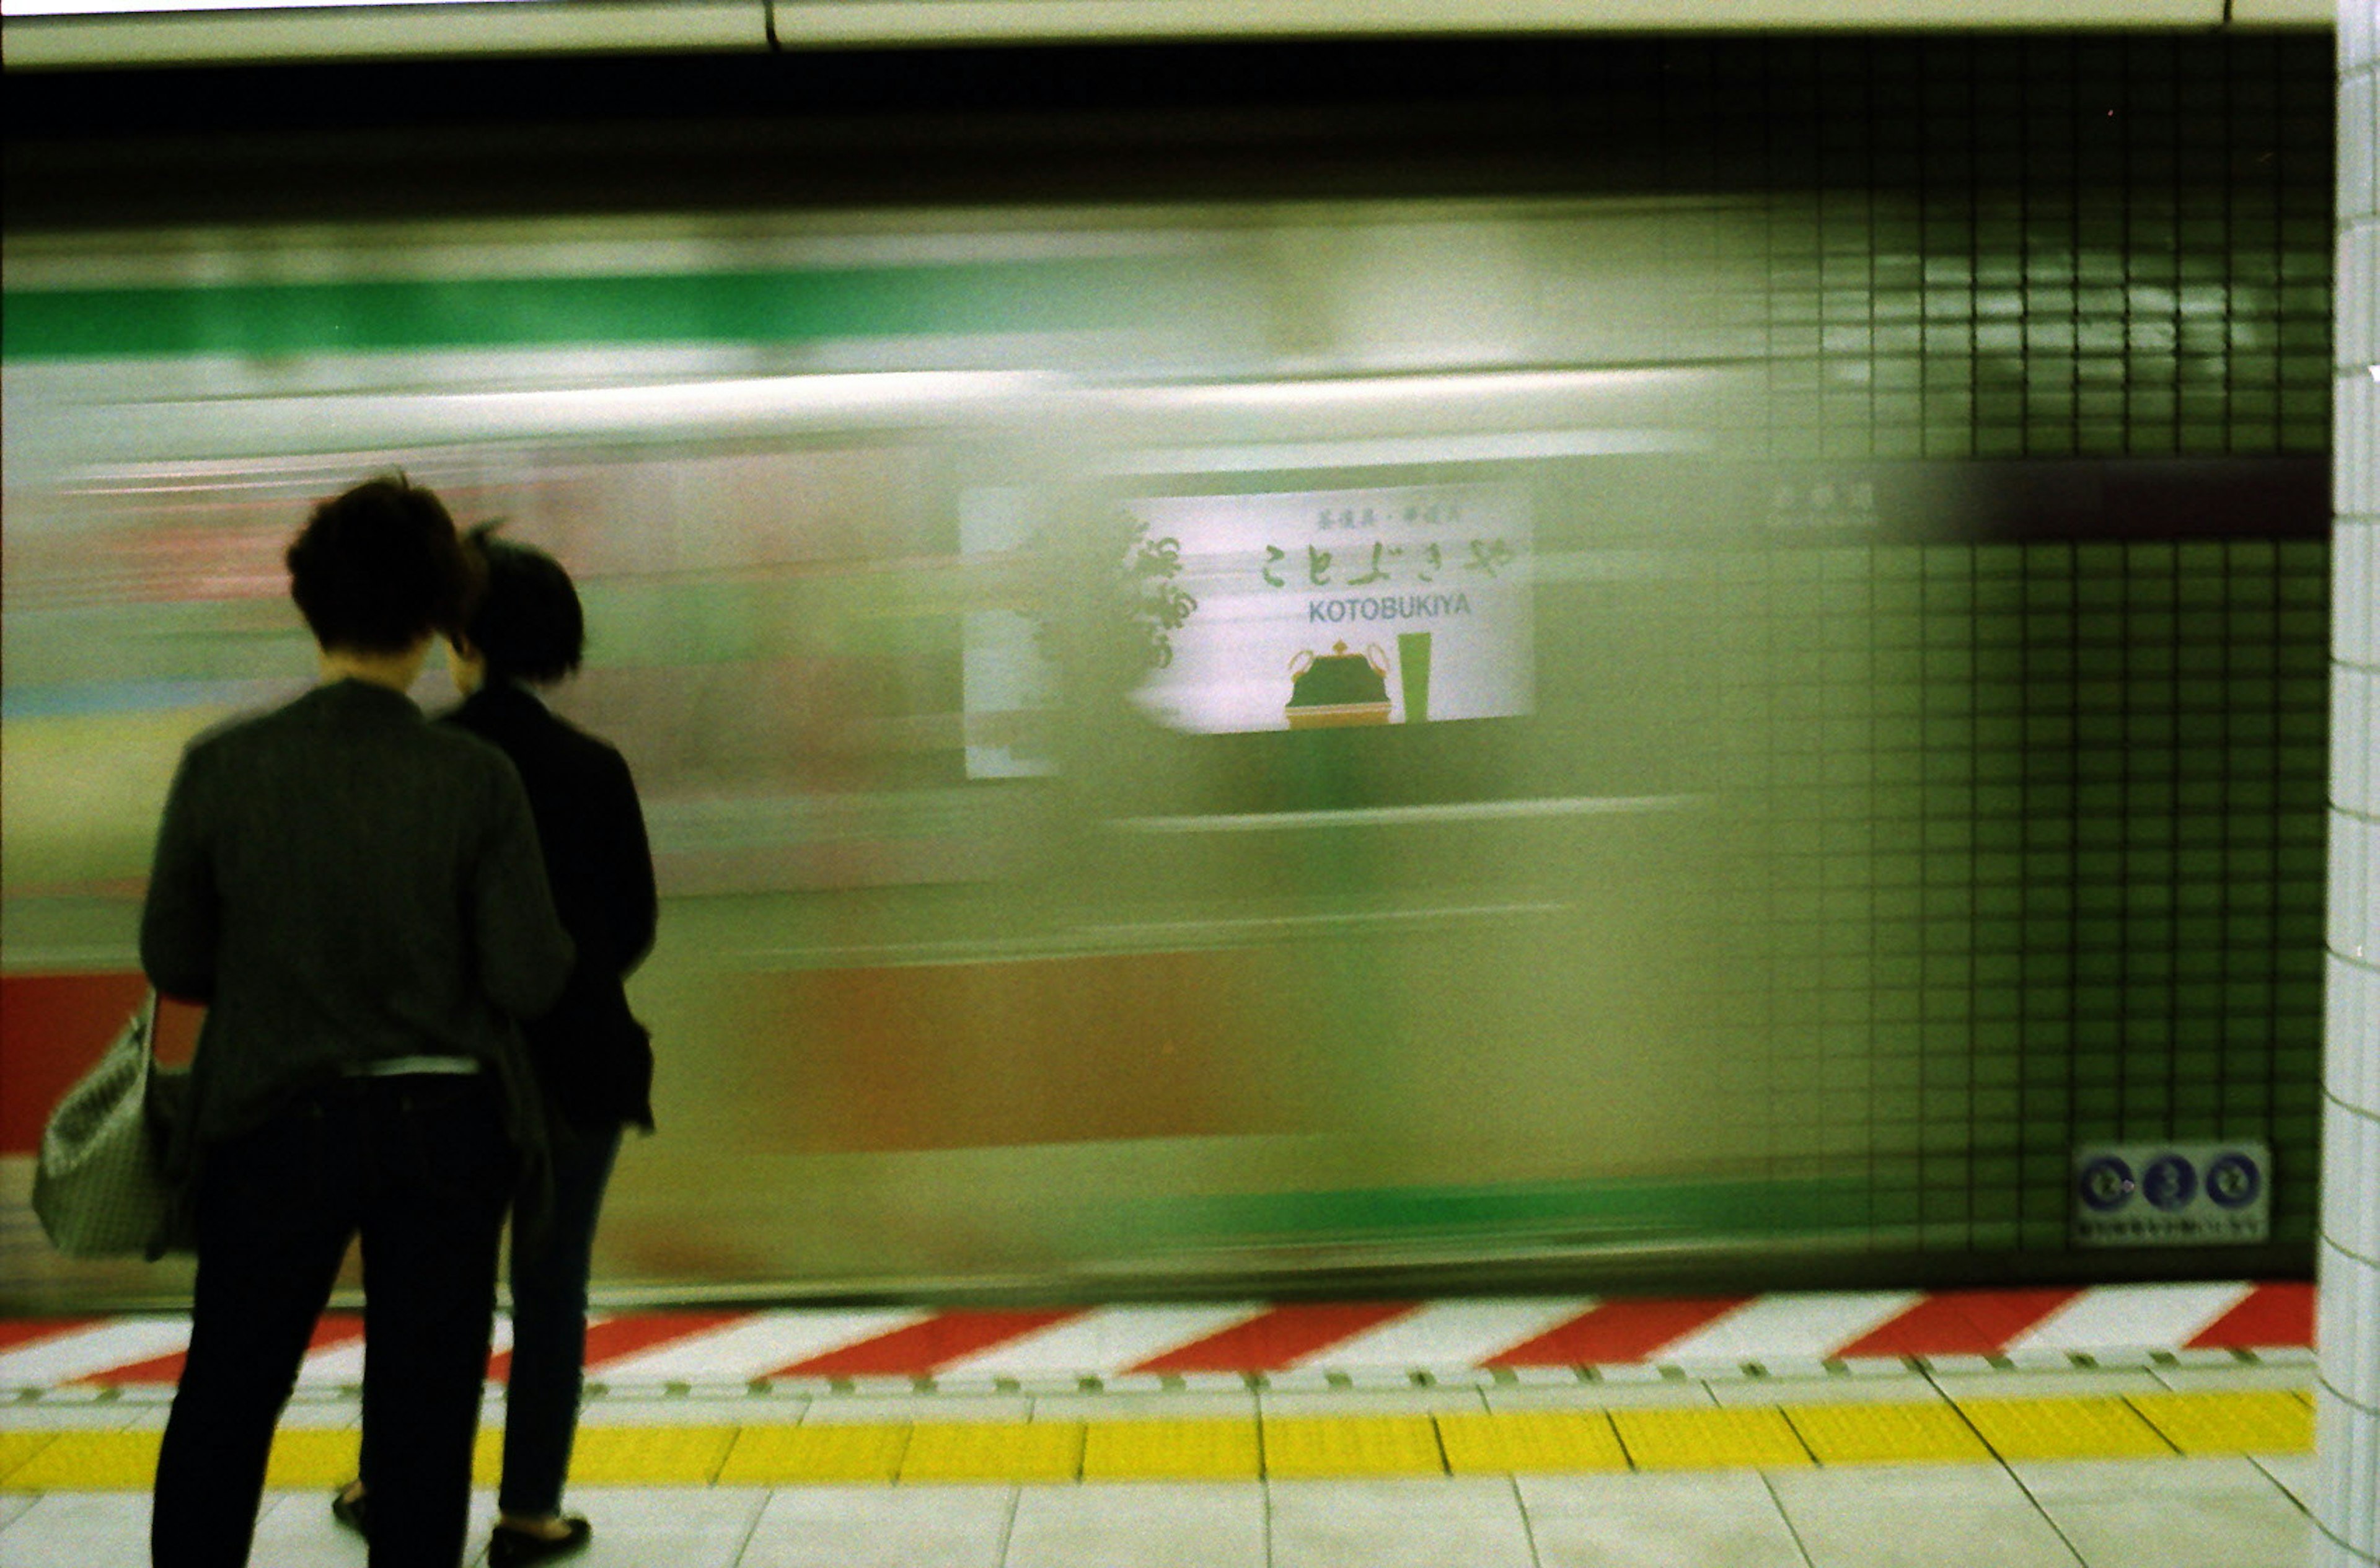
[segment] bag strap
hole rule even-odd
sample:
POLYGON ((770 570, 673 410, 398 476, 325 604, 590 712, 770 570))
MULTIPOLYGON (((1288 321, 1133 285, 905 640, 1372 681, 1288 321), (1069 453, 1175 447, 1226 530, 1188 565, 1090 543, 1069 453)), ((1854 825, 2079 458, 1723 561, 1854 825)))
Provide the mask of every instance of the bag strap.
POLYGON ((156 1065, 158 1024, 161 1007, 161 996, 153 985, 147 989, 145 1000, 139 1011, 140 1018, 144 1043, 152 1066, 156 1065))

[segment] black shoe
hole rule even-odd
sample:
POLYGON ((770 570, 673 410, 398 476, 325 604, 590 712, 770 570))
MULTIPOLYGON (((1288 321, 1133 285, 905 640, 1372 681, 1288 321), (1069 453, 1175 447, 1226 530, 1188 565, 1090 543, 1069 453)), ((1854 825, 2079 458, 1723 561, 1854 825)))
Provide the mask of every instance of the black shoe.
POLYGON ((552 1539, 499 1523, 493 1529, 486 1559, 488 1568, 527 1568, 579 1551, 591 1540, 591 1525, 584 1517, 570 1516, 562 1521, 567 1533, 552 1539))
POLYGON ((352 1493, 344 1488, 334 1494, 330 1509, 335 1521, 359 1537, 369 1539, 367 1496, 360 1492, 352 1493))

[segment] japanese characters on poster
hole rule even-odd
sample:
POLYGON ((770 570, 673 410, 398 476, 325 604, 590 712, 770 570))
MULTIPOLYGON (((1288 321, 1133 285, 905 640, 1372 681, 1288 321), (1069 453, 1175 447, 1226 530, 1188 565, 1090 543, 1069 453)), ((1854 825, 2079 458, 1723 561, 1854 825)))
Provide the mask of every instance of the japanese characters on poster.
POLYGON ((1169 635, 1171 658, 1151 672, 1137 699, 1156 719, 1183 731, 1211 734, 1513 716, 1528 712, 1532 701, 1531 530, 1524 492, 1513 485, 1469 484, 1282 493, 1146 498, 1132 506, 1172 580, 1194 607, 1169 635))

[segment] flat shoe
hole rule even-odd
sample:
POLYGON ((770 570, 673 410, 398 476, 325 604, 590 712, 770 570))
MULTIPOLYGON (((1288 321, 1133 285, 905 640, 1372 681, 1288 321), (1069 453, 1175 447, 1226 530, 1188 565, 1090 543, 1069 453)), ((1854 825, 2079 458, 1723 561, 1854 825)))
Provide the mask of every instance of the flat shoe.
POLYGON ((499 1524, 493 1530, 486 1560, 489 1568, 529 1568, 530 1564, 543 1563, 583 1550, 591 1539, 591 1525, 586 1518, 574 1516, 564 1519, 566 1533, 560 1538, 549 1538, 499 1524))
POLYGON ((350 1495, 345 1488, 334 1494, 330 1509, 335 1521, 358 1536, 369 1539, 367 1503, 367 1494, 350 1495))

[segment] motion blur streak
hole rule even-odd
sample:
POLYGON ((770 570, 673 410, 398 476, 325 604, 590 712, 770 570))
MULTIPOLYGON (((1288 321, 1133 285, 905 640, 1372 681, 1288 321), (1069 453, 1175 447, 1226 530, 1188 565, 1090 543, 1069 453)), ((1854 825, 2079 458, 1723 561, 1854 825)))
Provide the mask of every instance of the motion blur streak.
MULTIPOLYGON (((1813 831, 1828 753, 1785 731, 1778 684, 1833 563, 1822 515, 1774 526, 1775 465, 1799 457, 1768 413, 1742 213, 1724 202, 1415 203, 755 222, 273 230, 13 245, 7 273, 5 877, 7 983, 128 972, 148 845, 180 742, 204 724, 297 690, 313 666, 277 557, 310 499, 393 467, 563 557, 585 586, 591 657, 559 705, 625 748, 644 788, 667 908, 634 998, 658 1039, 660 1136, 625 1153, 601 1245, 605 1285, 907 1291, 937 1284, 1107 1293, 1459 1255, 1476 1262, 1826 1234, 1843 1180, 1874 1152, 1837 1125, 1823 1143, 1773 1113, 1768 1023, 1778 931, 1811 932, 1796 964, 1864 954, 1859 921, 1810 922, 1827 890, 1780 847, 1813 831)), ((49 1258, 20 1222, 34 1109, 10 1118, 6 1274, 21 1293, 64 1300, 175 1280, 49 1258)), ((1902 656, 1861 648, 1824 721, 1865 735, 1902 656)), ((27 1064, 55 1081, 97 1038, 27 1064)))

